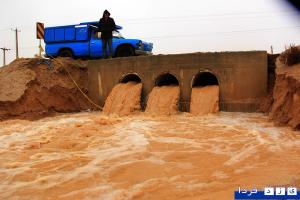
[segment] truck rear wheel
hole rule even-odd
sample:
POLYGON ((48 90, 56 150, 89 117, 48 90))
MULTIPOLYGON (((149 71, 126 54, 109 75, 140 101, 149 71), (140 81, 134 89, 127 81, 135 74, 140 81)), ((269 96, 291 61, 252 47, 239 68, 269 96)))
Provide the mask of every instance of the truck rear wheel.
POLYGON ((71 50, 68 49, 64 49, 59 52, 59 57, 69 57, 73 58, 73 54, 71 50))
POLYGON ((134 56, 134 49, 130 46, 122 46, 118 49, 117 53, 117 57, 125 57, 134 56))

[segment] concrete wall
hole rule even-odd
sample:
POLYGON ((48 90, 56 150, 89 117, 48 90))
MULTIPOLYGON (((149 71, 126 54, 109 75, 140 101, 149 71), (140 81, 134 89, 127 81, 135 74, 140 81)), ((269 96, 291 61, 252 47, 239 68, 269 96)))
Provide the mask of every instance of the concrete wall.
POLYGON ((156 78, 163 73, 167 72, 172 74, 178 79, 180 87, 180 100, 179 109, 182 111, 189 111, 189 105, 191 93, 191 89, 192 81, 196 74, 202 71, 208 71, 214 74, 218 80, 220 88, 220 104, 221 110, 228 111, 240 111, 249 112, 254 111, 258 108, 259 99, 267 95, 267 52, 263 51, 250 51, 246 52, 229 52, 201 53, 166 55, 146 56, 110 59, 106 60, 95 60, 89 61, 88 67, 89 79, 89 97, 99 104, 104 105, 105 100, 114 86, 121 80, 124 75, 131 73, 135 73, 141 78, 143 85, 143 105, 145 105, 148 96, 155 84, 156 78))

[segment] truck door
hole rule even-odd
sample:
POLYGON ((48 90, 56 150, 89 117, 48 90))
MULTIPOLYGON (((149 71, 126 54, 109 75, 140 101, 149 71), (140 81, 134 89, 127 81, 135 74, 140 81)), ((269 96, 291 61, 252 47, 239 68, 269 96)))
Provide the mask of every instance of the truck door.
POLYGON ((101 33, 99 32, 94 31, 96 30, 92 30, 90 44, 90 56, 96 58, 102 57, 103 53, 102 55, 102 42, 100 36, 101 33))

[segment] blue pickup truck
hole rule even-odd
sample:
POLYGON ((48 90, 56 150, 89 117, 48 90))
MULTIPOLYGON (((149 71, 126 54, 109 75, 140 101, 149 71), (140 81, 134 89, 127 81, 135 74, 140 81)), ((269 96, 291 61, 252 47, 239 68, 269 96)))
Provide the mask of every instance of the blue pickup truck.
MULTIPOLYGON (((102 49, 101 32, 98 32, 97 22, 86 22, 75 25, 61 26, 51 27, 47 27, 46 26, 44 36, 46 57, 67 57, 80 58, 84 57, 95 58, 99 58, 103 57, 102 49)), ((116 31, 114 31, 113 36, 112 44, 113 48, 113 57, 124 57, 138 55, 145 55, 152 54, 153 43, 148 43, 138 39, 127 39, 123 38, 119 32, 122 27, 116 25, 116 31)))

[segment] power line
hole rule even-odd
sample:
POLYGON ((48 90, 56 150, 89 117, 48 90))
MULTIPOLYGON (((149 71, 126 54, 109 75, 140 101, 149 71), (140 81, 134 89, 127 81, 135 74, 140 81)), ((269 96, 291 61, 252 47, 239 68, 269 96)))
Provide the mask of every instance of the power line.
MULTIPOLYGON (((36 27, 33 25, 21 25, 17 27, 21 27, 23 29, 33 29, 36 27)), ((9 31, 12 29, 10 28, 2 28, 4 29, 0 29, 0 31, 9 31)))
MULTIPOLYGON (((184 23, 196 23, 202 21, 220 23, 230 23, 232 24, 236 22, 240 22, 245 23, 249 21, 259 21, 267 24, 271 23, 268 21, 272 20, 273 23, 274 21, 274 16, 270 15, 268 16, 239 16, 241 17, 232 16, 229 18, 222 17, 222 19, 221 20, 218 16, 217 18, 209 17, 203 18, 205 17, 199 18, 194 17, 187 18, 189 17, 183 18, 172 18, 160 19, 156 18, 147 20, 136 20, 134 21, 120 20, 120 24, 121 23, 129 25, 143 25, 152 23, 156 24, 177 23, 175 24, 184 23)), ((287 16, 288 15, 282 16, 283 15, 279 16, 275 16, 280 19, 281 19, 287 16)))
POLYGON ((147 21, 165 20, 174 19, 178 19, 195 18, 199 18, 218 17, 235 16, 233 17, 240 16, 246 16, 257 15, 276 14, 281 14, 279 13, 286 14, 297 14, 297 12, 295 11, 288 11, 270 12, 261 11, 257 12, 253 12, 235 13, 228 13, 210 14, 193 15, 179 16, 169 16, 146 18, 134 18, 122 20, 125 21, 147 21))
POLYGON ((10 31, 10 29, 0 29, 0 31, 10 31))
MULTIPOLYGON (((222 13, 216 14, 218 13, 208 14, 195 15, 177 16, 164 16, 160 17, 142 18, 135 18, 120 20, 119 21, 127 22, 140 23, 146 23, 150 21, 165 20, 181 20, 185 21, 190 19, 188 18, 192 18, 192 20, 198 20, 195 18, 201 18, 220 17, 226 17, 230 16, 234 17, 239 16, 252 17, 256 17, 258 15, 262 15, 279 14, 299 14, 295 11, 288 10, 284 10, 282 11, 255 11, 251 12, 235 13, 222 13), (256 16, 250 16, 252 15, 256 15, 256 16)), ((18 26, 23 28, 21 29, 30 29, 36 27, 33 25, 26 24, 28 25, 22 25, 18 26)), ((5 29, 0 29, 0 31, 6 31, 11 30, 8 28, 3 28, 5 29)), ((268 16, 259 16, 262 17, 270 17, 268 16)), ((236 19, 240 19, 242 17, 240 17, 236 19)))
POLYGON ((144 37, 144 39, 162 38, 168 38, 185 37, 203 36, 208 35, 223 34, 240 33, 250 32, 265 31, 278 30, 283 29, 296 28, 300 28, 300 24, 299 26, 283 27, 277 27, 269 28, 257 29, 239 30, 233 31, 221 32, 203 33, 194 34, 184 35, 170 35, 156 36, 144 37))

